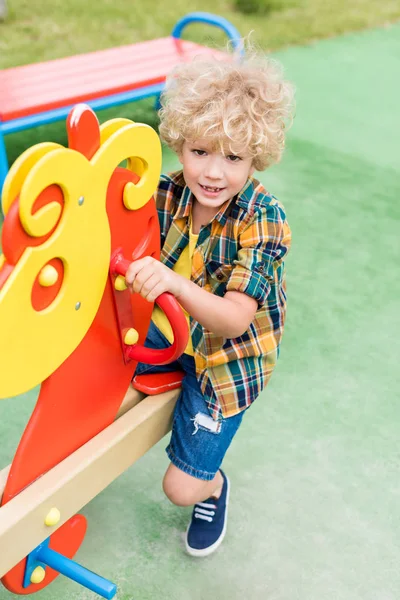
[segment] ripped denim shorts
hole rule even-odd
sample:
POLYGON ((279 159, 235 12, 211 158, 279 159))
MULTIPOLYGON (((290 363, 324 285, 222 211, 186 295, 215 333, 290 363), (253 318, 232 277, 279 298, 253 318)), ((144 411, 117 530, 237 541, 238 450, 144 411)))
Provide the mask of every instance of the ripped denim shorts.
MULTIPOLYGON (((243 418, 244 411, 236 415, 217 422, 212 419, 198 382, 196 378, 194 357, 184 353, 178 360, 167 365, 158 366, 138 363, 135 375, 173 371, 180 369, 186 373, 182 383, 182 391, 176 404, 170 442, 166 449, 169 458, 174 465, 191 476, 204 480, 212 480, 220 467, 226 452, 243 418)), ((151 321, 145 345, 150 348, 163 348, 169 345, 168 340, 151 321)))

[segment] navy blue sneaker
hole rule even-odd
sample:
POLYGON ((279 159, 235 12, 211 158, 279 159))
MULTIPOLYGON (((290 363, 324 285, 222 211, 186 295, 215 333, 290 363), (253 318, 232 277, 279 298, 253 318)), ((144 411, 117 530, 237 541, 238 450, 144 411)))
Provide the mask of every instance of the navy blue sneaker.
POLYGON ((185 543, 187 552, 192 556, 201 557, 209 555, 217 549, 223 540, 226 532, 230 484, 228 479, 220 469, 224 482, 220 498, 211 497, 203 502, 198 503, 194 505, 191 521, 187 529, 185 543))

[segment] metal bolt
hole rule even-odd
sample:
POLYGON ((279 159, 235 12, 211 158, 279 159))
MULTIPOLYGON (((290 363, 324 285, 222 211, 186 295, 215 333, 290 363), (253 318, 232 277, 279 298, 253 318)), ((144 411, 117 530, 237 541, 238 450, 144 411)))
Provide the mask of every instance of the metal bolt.
POLYGON ((80 196, 82 197, 79 197, 78 201, 78 205, 81 206, 83 205, 84 201, 84 196, 80 196))
POLYGON ((133 328, 131 328, 126 331, 124 338, 124 343, 128 345, 133 345, 137 343, 139 338, 139 333, 133 328))
POLYGON ((81 306, 81 302, 78 301, 75 306, 75 310, 79 310, 81 306))
POLYGON ((41 566, 37 566, 32 573, 30 579, 31 583, 39 584, 43 581, 46 575, 45 569, 41 566))
POLYGON ((53 507, 48 513, 46 517, 44 522, 46 526, 50 527, 56 525, 60 521, 61 515, 59 510, 55 507, 53 507))

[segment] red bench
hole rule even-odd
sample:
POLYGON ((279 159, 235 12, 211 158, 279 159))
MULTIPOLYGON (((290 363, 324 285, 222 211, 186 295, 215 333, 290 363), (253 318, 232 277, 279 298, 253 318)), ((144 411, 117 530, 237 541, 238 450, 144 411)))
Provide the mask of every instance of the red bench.
POLYGON ((3 136, 8 134, 66 118, 72 106, 83 101, 96 110, 141 99, 150 96, 159 96, 163 89, 166 77, 174 66, 184 61, 191 61, 195 55, 217 55, 225 58, 226 55, 211 48, 181 39, 182 30, 190 23, 195 22, 207 23, 223 29, 232 41, 234 47, 238 45, 240 36, 236 29, 225 19, 208 13, 191 13, 179 20, 170 37, 45 62, 1 70, 0 75, 0 192, 8 169, 8 164, 3 136))

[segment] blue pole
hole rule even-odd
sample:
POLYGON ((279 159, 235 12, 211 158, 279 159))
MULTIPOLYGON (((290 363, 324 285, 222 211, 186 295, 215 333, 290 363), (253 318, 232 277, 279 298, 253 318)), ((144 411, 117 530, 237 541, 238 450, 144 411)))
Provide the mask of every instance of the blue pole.
POLYGON ((0 197, 1 199, 1 194, 5 178, 8 172, 8 162, 5 145, 4 140, 3 131, 2 133, 1 122, 0 124, 0 197))
POLYGON ((43 563, 58 572, 66 576, 96 593, 109 600, 115 596, 117 589, 116 585, 102 577, 83 567, 74 561, 57 552, 46 546, 42 546, 36 555, 35 559, 43 563))
POLYGON ((193 12, 186 15, 176 23, 171 35, 175 38, 180 38, 183 30, 188 24, 195 22, 205 23, 222 29, 227 35, 232 42, 233 47, 240 50, 240 55, 243 56, 243 50, 241 47, 241 36, 238 30, 227 19, 211 13, 203 12, 193 12))
MULTIPOLYGON (((76 104, 72 104, 64 107, 16 119, 0 124, 0 126, 5 134, 17 132, 37 126, 54 122, 61 120, 67 117, 70 111, 76 104)), ((136 89, 97 99, 85 101, 85 103, 95 110, 99 110, 110 107, 142 99, 147 97, 160 95, 165 85, 164 81, 159 83, 151 85, 144 88, 136 89)))

